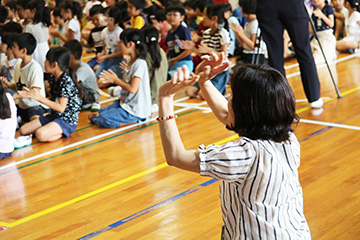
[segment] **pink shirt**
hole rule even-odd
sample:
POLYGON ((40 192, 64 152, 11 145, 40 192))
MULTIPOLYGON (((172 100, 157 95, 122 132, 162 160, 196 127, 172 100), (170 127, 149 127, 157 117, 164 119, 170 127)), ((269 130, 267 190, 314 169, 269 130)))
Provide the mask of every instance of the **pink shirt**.
POLYGON ((13 151, 14 149, 14 141, 17 123, 17 111, 14 100, 13 100, 12 96, 8 93, 6 93, 6 95, 9 101, 11 112, 11 118, 5 119, 0 119, 0 152, 3 153, 8 153, 13 151))

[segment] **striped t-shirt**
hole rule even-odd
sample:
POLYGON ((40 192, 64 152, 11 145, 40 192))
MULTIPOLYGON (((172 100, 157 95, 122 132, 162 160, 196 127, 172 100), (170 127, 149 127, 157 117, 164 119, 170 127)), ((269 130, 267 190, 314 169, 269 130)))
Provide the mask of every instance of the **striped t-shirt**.
POLYGON ((206 148, 203 144, 199 147, 200 157, 200 171, 201 175, 220 179, 220 194, 222 213, 224 225, 223 234, 224 239, 311 239, 310 231, 303 212, 303 197, 297 170, 300 165, 300 145, 295 135, 291 133, 290 140, 285 143, 280 143, 264 140, 252 140, 244 137, 237 141, 227 143, 223 145, 210 145, 206 148))
MULTIPOLYGON (((206 44, 208 47, 218 52, 221 52, 221 46, 225 44, 229 44, 228 45, 227 51, 229 51, 230 37, 229 32, 225 29, 221 27, 212 35, 211 33, 211 29, 210 28, 206 29, 203 33, 203 38, 202 43, 206 44)), ((226 56, 225 56, 226 58, 228 57, 226 56)))

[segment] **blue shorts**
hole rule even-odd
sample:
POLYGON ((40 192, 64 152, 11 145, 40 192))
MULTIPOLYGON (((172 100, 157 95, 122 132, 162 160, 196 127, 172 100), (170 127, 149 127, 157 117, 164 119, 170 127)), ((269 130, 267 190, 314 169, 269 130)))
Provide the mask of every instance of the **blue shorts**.
POLYGON ((51 122, 54 122, 58 124, 61 128, 63 132, 63 137, 67 138, 68 136, 76 130, 77 126, 78 125, 72 125, 63 119, 61 118, 52 119, 50 114, 45 116, 41 116, 39 119, 42 126, 43 126, 51 122))
POLYGON ((29 122, 31 118, 32 117, 36 115, 41 116, 46 113, 49 112, 49 109, 43 108, 42 106, 38 106, 32 107, 25 109, 23 109, 18 106, 17 107, 17 115, 20 116, 23 122, 29 122))
POLYGON ((0 159, 2 159, 10 157, 12 154, 12 152, 6 153, 1 153, 0 151, 0 159))

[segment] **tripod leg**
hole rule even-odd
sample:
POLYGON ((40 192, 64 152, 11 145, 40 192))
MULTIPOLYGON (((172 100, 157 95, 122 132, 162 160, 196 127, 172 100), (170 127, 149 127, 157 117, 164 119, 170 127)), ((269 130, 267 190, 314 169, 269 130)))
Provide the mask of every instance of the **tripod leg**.
MULTIPOLYGON (((319 45, 321 52, 323 56, 328 70, 333 84, 337 94, 338 98, 342 98, 343 97, 340 92, 335 81, 331 70, 326 57, 319 39, 317 33, 314 23, 310 15, 308 13, 308 16, 310 23, 311 26, 314 34, 314 36, 316 40, 319 45)), ((306 7, 306 3, 304 1, 304 6, 307 12, 308 12, 306 7)))

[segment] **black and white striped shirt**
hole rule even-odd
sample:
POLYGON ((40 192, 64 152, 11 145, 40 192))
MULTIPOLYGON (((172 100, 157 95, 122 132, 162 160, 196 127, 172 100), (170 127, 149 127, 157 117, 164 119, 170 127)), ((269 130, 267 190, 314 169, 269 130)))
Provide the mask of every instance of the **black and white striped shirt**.
POLYGON ((210 144, 206 149, 204 145, 199 146, 201 175, 211 177, 222 180, 220 184, 220 193, 224 230, 223 235, 224 239, 311 239, 310 231, 303 213, 303 198, 297 170, 300 165, 300 146, 296 136, 292 133, 287 143, 279 143, 263 140, 253 140, 245 138, 219 146, 210 144))

